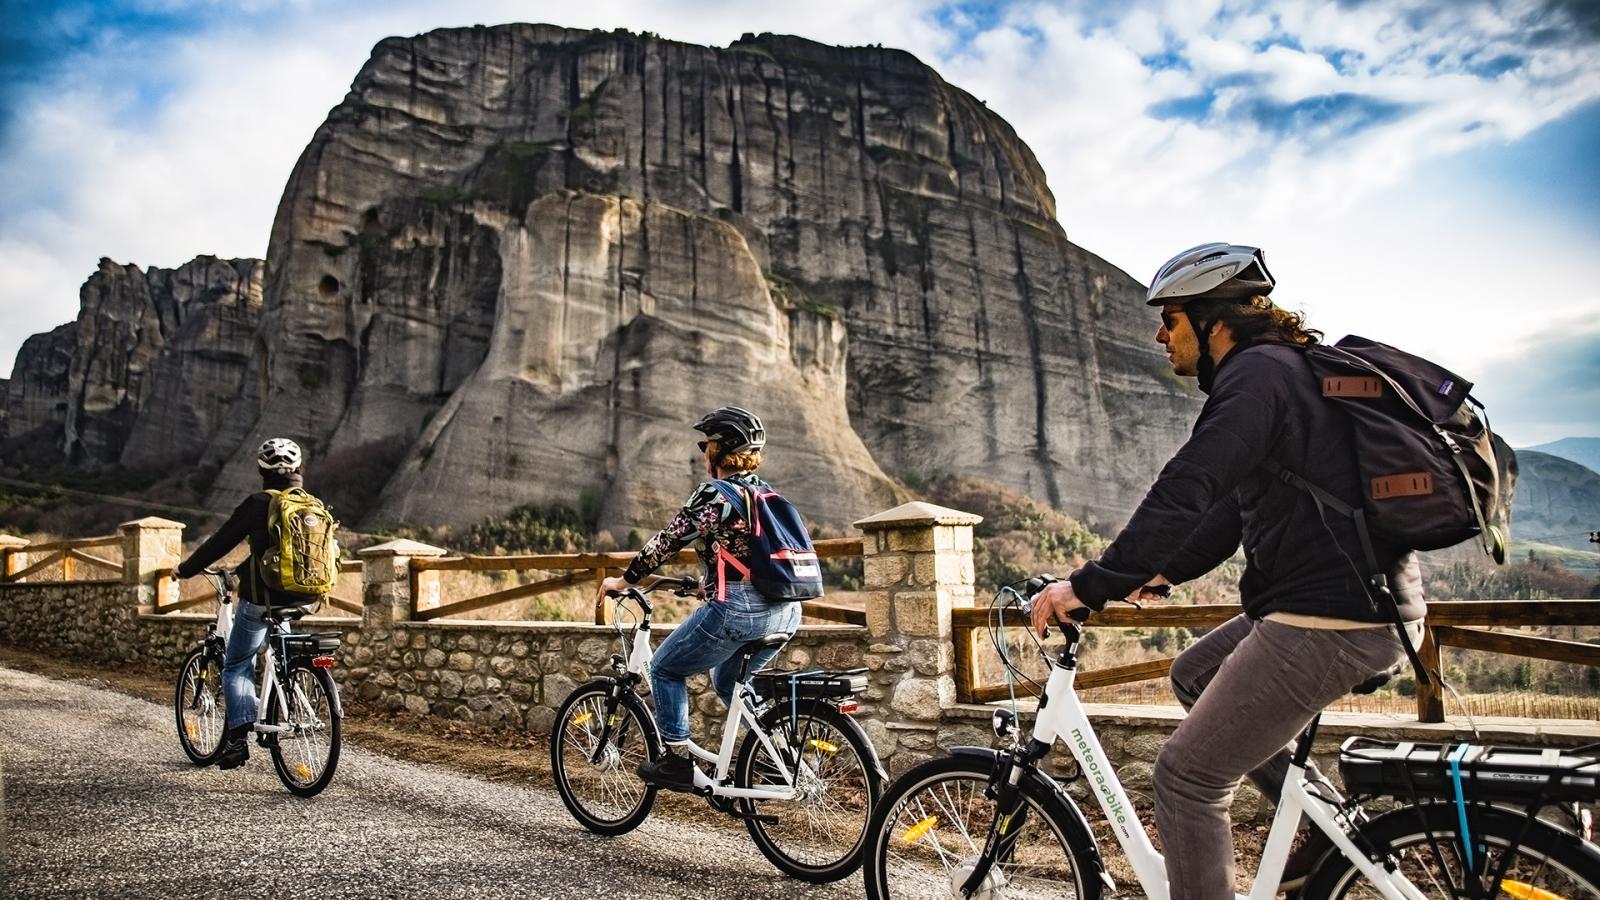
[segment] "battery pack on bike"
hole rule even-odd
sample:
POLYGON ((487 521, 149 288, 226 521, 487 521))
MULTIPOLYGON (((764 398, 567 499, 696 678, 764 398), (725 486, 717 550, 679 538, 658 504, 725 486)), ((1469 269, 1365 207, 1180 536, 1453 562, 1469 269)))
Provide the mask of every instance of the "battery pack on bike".
POLYGON ((1340 771, 1348 792, 1358 795, 1455 799, 1462 792, 1472 801, 1520 803, 1594 801, 1600 798, 1600 745, 1571 749, 1481 746, 1468 744, 1431 744, 1383 741, 1359 736, 1347 739, 1340 748, 1340 771))
POLYGON ((844 671, 810 670, 785 671, 765 670, 754 674, 751 679, 754 689, 763 697, 769 699, 845 699, 866 691, 868 684, 867 668, 858 668, 844 671))
POLYGON ((333 668, 337 661, 333 655, 341 645, 342 637, 339 633, 329 632, 327 633, 293 633, 282 636, 284 657, 290 659, 309 658, 312 666, 318 668, 333 668))

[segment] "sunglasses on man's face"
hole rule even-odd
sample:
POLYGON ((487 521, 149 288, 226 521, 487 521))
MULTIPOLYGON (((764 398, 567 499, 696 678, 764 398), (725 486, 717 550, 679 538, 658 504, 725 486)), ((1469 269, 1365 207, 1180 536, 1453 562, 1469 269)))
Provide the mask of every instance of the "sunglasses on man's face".
POLYGON ((1182 309, 1170 310, 1163 308, 1160 313, 1161 320, 1165 329, 1170 332, 1174 330, 1177 322, 1177 318, 1182 309))

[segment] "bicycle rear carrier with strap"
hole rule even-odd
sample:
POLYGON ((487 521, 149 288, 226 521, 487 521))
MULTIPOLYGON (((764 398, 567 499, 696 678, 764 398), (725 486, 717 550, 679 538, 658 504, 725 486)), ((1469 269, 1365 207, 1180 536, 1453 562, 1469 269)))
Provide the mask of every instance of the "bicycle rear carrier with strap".
POLYGON ((757 693, 767 699, 842 699, 864 692, 868 685, 867 668, 859 668, 845 671, 807 670, 785 671, 766 670, 753 674, 752 683, 757 693))
POLYGON ((1358 736, 1344 741, 1340 753, 1340 771, 1349 794, 1412 798, 1421 797, 1456 799, 1458 790, 1470 801, 1525 803, 1544 801, 1593 802, 1600 798, 1600 745, 1565 750, 1518 747, 1494 747, 1465 744, 1426 744, 1382 741, 1358 736))

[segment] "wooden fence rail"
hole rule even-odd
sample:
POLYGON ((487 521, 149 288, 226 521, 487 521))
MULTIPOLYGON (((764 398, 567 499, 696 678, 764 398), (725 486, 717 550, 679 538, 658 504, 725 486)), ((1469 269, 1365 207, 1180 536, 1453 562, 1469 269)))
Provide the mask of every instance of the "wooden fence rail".
MULTIPOLYGON (((1600 667, 1600 645, 1526 635, 1484 631, 1482 626, 1569 626, 1600 625, 1600 600, 1556 600, 1536 601, 1482 600, 1433 603, 1429 607, 1424 640, 1418 652, 1428 670, 1441 671, 1441 647, 1448 646, 1600 667)), ((1005 683, 986 682, 980 668, 976 640, 990 628, 990 608, 965 608, 951 611, 957 696, 961 702, 989 702, 1010 697, 1013 689, 1005 683)), ((1095 615, 1090 627, 1133 628, 1185 627, 1214 629, 1240 613, 1236 603, 1187 606, 1113 607, 1095 615)), ((1174 659, 1170 657, 1094 670, 1083 670, 1077 675, 1076 686, 1081 689, 1118 685, 1166 677, 1174 659)), ((1434 679, 1427 685, 1418 685, 1416 700, 1420 722, 1443 722, 1443 690, 1434 679)), ((1013 621, 1009 616, 1006 624, 1026 627, 1019 613, 1013 621)))
POLYGON ((106 535, 93 537, 11 547, 0 549, 0 583, 16 583, 58 565, 62 568, 60 581, 74 581, 79 563, 121 576, 122 563, 84 552, 99 547, 121 546, 123 539, 121 535, 106 535), (18 565, 25 558, 27 565, 18 565))
MULTIPOLYGON (((411 562, 411 594, 414 606, 412 618, 424 621, 445 618, 588 583, 598 586, 605 577, 620 574, 636 554, 632 552, 539 554, 488 556, 469 555, 432 558, 413 558, 411 562), (435 573, 449 571, 537 571, 563 574, 485 594, 442 601, 435 573)), ((865 624, 865 612, 822 602, 807 602, 804 614, 820 619, 848 624, 865 624)), ((813 544, 820 558, 860 557, 863 552, 862 538, 838 538, 817 541, 813 544)), ((691 550, 679 551, 667 564, 693 564, 697 558, 691 550)), ((611 607, 608 603, 596 607, 594 623, 607 624, 611 607)))

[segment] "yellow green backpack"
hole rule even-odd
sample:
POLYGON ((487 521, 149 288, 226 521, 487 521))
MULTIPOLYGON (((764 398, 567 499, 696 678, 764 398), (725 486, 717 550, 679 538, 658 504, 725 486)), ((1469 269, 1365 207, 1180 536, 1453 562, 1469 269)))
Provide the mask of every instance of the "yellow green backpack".
POLYGON ((260 562, 260 570, 267 587, 280 592, 321 596, 333 591, 339 571, 339 547, 335 536, 338 524, 327 507, 318 499, 301 488, 295 487, 280 491, 269 490, 268 530, 271 541, 260 562))

